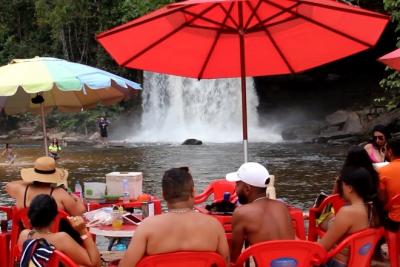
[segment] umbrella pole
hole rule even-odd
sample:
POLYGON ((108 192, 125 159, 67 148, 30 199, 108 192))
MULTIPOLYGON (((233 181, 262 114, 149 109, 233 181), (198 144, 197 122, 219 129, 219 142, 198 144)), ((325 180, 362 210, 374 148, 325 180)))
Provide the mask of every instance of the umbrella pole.
POLYGON ((242 119, 243 139, 244 161, 245 163, 248 162, 248 139, 247 116, 247 104, 246 87, 246 83, 245 48, 244 36, 243 25, 243 11, 242 2, 239 2, 238 5, 239 19, 239 23, 241 30, 239 31, 240 53, 241 76, 241 85, 242 107, 242 119))
POLYGON ((48 156, 48 152, 47 135, 46 127, 45 116, 44 107, 44 103, 41 103, 41 118, 43 131, 44 145, 45 151, 45 155, 48 156))

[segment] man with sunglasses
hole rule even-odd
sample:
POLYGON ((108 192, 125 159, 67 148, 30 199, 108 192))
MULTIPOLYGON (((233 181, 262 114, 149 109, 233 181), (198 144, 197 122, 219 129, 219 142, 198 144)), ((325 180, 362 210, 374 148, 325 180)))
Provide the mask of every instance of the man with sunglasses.
MULTIPOLYGON (((379 169, 380 183, 381 197, 384 202, 385 203, 389 202, 395 195, 400 194, 400 139, 398 139, 389 141, 388 146, 388 151, 387 153, 391 163, 379 169)), ((386 221, 386 227, 391 230, 395 231, 399 230, 400 226, 400 207, 395 206, 388 211, 388 217, 386 221)))
POLYGON ((372 141, 365 145, 364 148, 367 152, 370 158, 373 163, 377 163, 384 162, 386 158, 386 146, 389 135, 387 132, 386 127, 382 125, 376 125, 372 131, 373 135, 372 137, 372 141))

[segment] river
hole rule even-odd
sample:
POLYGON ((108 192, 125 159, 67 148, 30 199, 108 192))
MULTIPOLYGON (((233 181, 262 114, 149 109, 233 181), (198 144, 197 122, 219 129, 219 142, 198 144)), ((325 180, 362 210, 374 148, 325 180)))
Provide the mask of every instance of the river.
MULTIPOLYGON (((58 165, 70 170, 69 183, 72 187, 76 180, 85 181, 98 181, 105 182, 105 174, 114 171, 143 171, 143 191, 161 197, 161 178, 165 170, 174 167, 189 166, 194 179, 196 191, 201 192, 211 180, 224 177, 227 172, 235 171, 241 165, 243 158, 241 143, 235 143, 215 144, 209 143, 199 146, 183 146, 176 144, 131 144, 127 147, 98 148, 89 146, 68 146, 63 149, 58 165)), ((249 143, 249 160, 265 164, 270 173, 276 176, 275 186, 278 198, 282 198, 289 203, 305 210, 309 208, 320 191, 330 192, 334 179, 343 163, 347 147, 323 145, 318 144, 280 143, 263 143, 249 143)), ((17 145, 13 147, 17 154, 16 163, 10 167, 0 163, 0 204, 11 204, 12 201, 5 192, 3 187, 7 182, 20 178, 19 171, 21 167, 30 167, 36 157, 42 155, 42 147, 31 145, 17 145)))

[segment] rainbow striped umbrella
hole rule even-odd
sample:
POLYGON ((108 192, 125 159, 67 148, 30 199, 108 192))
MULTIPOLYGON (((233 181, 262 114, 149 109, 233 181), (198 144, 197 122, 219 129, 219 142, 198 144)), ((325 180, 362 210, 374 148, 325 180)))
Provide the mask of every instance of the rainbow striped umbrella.
MULTIPOLYGON (((105 71, 89 66, 60 59, 47 57, 37 57, 30 59, 14 59, 7 65, 0 67, 0 110, 8 114, 14 114, 28 112, 41 113, 44 135, 46 136, 44 113, 56 107, 63 112, 74 112, 93 107, 100 103, 106 105, 111 105, 128 98, 133 89, 141 89, 139 84, 105 71)), ((47 155, 47 141, 45 137, 45 146, 47 155)))

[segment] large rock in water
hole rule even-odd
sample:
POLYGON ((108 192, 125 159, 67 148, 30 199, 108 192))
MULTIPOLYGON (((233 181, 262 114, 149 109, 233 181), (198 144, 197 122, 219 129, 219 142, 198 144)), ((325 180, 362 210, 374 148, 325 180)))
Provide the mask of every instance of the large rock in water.
POLYGON ((202 145, 202 141, 197 139, 189 139, 185 140, 182 144, 183 145, 202 145))
POLYGON ((329 125, 336 125, 345 123, 347 121, 349 114, 349 112, 343 110, 339 110, 327 116, 326 117, 326 121, 328 124, 329 125))

